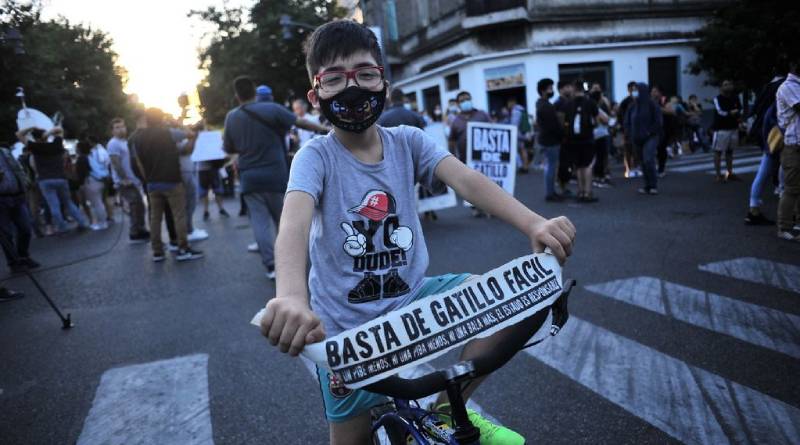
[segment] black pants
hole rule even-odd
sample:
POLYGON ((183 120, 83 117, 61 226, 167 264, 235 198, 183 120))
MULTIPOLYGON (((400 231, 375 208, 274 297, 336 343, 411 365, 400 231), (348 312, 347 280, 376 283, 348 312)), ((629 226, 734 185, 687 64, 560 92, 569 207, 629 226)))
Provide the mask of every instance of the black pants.
POLYGON ((32 226, 30 213, 23 194, 19 197, 7 198, 0 203, 0 236, 2 236, 2 248, 9 265, 20 258, 24 258, 29 256, 29 248, 32 235, 32 226))
POLYGON ((594 178, 601 179, 606 177, 606 172, 608 167, 609 149, 611 140, 610 135, 594 140, 595 148, 595 159, 593 169, 593 174, 594 178))
POLYGON ((657 150, 658 174, 664 173, 667 160, 668 156, 667 151, 667 137, 661 137, 658 145, 657 150))
POLYGON ((560 184, 564 185, 568 183, 572 176, 572 170, 573 166, 569 144, 564 143, 560 145, 559 156, 559 160, 558 173, 557 177, 560 184))

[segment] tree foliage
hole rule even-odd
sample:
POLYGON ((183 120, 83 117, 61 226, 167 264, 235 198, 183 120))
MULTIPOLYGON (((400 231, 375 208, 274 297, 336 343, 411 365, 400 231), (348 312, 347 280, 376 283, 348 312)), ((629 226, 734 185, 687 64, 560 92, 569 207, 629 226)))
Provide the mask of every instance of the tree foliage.
POLYGON ((745 88, 756 90, 771 79, 775 66, 784 67, 789 59, 797 59, 800 54, 800 46, 797 42, 797 33, 800 22, 800 9, 788 2, 776 0, 740 0, 715 12, 709 22, 700 32, 700 40, 697 46, 698 60, 690 67, 693 74, 706 70, 712 84, 718 84, 726 78, 742 83, 745 88))
POLYGON ((112 49, 112 40, 103 32, 78 24, 73 24, 62 18, 46 21, 41 20, 41 7, 38 2, 24 3, 14 0, 5 0, 0 7, 0 28, 14 27, 21 33, 25 54, 17 56, 9 45, 0 45, 0 139, 13 140, 13 133, 16 129, 16 114, 21 105, 15 95, 17 86, 22 86, 25 91, 27 104, 52 116, 59 111, 64 115, 63 125, 68 136, 76 137, 85 133, 103 137, 107 132, 107 124, 112 117, 125 114, 127 110, 127 99, 122 90, 126 73, 116 63, 117 55, 112 49))
POLYGON ((209 8, 201 11, 192 11, 190 15, 213 25, 210 43, 201 53, 201 68, 207 70, 207 76, 198 87, 203 115, 211 125, 222 125, 227 111, 234 106, 232 83, 235 78, 242 75, 249 75, 258 84, 266 84, 271 87, 276 101, 282 102, 299 95, 303 97, 309 86, 302 44, 311 31, 298 27, 292 27, 291 39, 284 39, 282 27, 279 23, 282 14, 289 15, 293 21, 316 26, 345 15, 346 10, 338 6, 334 0, 260 0, 247 11, 226 6, 209 8))

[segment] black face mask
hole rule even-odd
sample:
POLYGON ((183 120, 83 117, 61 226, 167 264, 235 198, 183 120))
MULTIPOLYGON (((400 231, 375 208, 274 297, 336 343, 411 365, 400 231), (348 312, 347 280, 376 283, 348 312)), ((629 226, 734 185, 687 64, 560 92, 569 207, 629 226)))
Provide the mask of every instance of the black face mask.
POLYGON ((385 83, 383 88, 379 91, 372 91, 355 86, 351 86, 328 99, 319 99, 321 112, 332 124, 340 129, 356 133, 361 133, 374 124, 381 114, 384 107, 386 95, 386 88, 385 83))

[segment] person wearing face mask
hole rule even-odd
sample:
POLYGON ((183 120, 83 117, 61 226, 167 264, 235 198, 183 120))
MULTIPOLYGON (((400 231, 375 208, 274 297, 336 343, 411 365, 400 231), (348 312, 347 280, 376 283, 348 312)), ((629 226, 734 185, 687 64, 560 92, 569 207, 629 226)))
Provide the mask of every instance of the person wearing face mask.
POLYGON ((642 167, 644 183, 644 187, 638 189, 639 194, 655 195, 659 193, 657 188, 658 178, 656 161, 659 142, 663 136, 663 118, 661 108, 650 96, 647 85, 643 83, 638 83, 633 103, 628 107, 624 119, 625 133, 634 146, 634 150, 642 153, 642 167))
POLYGON ((491 118, 487 113, 474 107, 470 93, 462 90, 456 97, 459 112, 454 119, 450 126, 449 143, 450 151, 456 155, 460 161, 466 162, 467 126, 467 122, 490 122, 491 118))
POLYGON ((401 88, 393 88, 390 96, 391 104, 381 115, 377 122, 379 126, 388 127, 396 127, 402 125, 406 125, 416 127, 421 129, 425 128, 426 124, 425 120, 417 113, 411 110, 411 103, 408 103, 404 93, 401 88))
POLYGON ((551 202, 558 202, 563 201, 563 196, 555 192, 555 178, 558 167, 561 143, 564 136, 564 129, 557 115, 555 107, 550 101, 554 94, 553 87, 553 79, 545 78, 538 82, 537 87, 540 97, 536 104, 536 122, 538 129, 536 136, 537 149, 543 152, 547 161, 544 177, 545 181, 545 200, 551 202))
POLYGON ((712 125, 713 135, 712 148, 714 152, 714 160, 717 182, 724 182, 740 179, 733 173, 733 151, 738 142, 738 129, 741 118, 742 106, 735 92, 732 80, 723 80, 721 88, 721 94, 714 98, 714 116, 712 125), (721 173, 721 159, 724 152, 727 170, 725 177, 721 173))
MULTIPOLYGON (((622 125, 623 141, 623 150, 624 178, 638 177, 641 173, 637 168, 638 161, 641 157, 639 153, 635 150, 630 136, 622 125)), ((627 84, 628 95, 619 105, 618 115, 623 122, 627 112, 638 96, 637 82, 632 81, 627 84)))

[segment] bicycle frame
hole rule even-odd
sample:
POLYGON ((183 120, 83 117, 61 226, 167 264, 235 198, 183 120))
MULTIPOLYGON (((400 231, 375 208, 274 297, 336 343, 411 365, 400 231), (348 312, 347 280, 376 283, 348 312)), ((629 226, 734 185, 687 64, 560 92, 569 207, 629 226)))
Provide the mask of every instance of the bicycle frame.
MULTIPOLYGON (((432 445, 427 437, 427 433, 422 432, 417 426, 423 423, 426 417, 436 416, 438 414, 418 407, 414 407, 410 401, 402 399, 392 399, 394 409, 380 415, 377 420, 373 423, 372 430, 373 438, 380 428, 384 428, 388 435, 391 434, 390 430, 394 427, 399 427, 403 431, 395 431, 404 434, 411 435, 419 445, 432 445)), ((435 439, 440 442, 450 445, 460 445, 458 441, 453 436, 454 430, 451 430, 447 437, 443 436, 435 439)))

